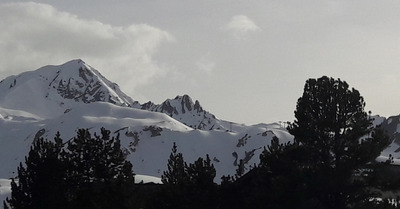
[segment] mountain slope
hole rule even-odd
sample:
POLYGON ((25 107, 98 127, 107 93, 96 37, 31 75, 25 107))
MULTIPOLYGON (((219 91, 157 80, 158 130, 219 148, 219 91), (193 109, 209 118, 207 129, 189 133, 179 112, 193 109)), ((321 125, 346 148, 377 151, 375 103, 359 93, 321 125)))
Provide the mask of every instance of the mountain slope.
MULTIPOLYGON (((174 141, 178 146, 178 151, 183 153, 186 162, 193 162, 199 157, 205 157, 208 153, 217 170, 216 182, 219 182, 222 175, 233 175, 240 160, 244 161, 247 170, 259 161, 259 155, 265 146, 269 145, 272 138, 276 136, 283 143, 294 139, 280 124, 261 124, 249 126, 218 119, 215 115, 204 110, 199 101, 194 102, 188 95, 178 96, 173 99, 169 99, 158 105, 149 102, 142 105, 135 101, 120 90, 117 84, 113 83, 102 76, 99 72, 80 60, 73 60, 59 66, 46 66, 36 70, 9 77, 0 82, 0 178, 6 179, 15 176, 16 168, 23 161, 33 141, 39 137, 43 137, 52 140, 58 130, 64 140, 68 140, 75 136, 77 129, 82 128, 89 129, 92 133, 99 132, 101 127, 108 129, 115 135, 120 134, 122 146, 129 160, 133 163, 135 173, 159 177, 166 168, 168 158, 174 141)), ((387 156, 391 154, 400 158, 400 144, 396 141, 382 153, 387 156)), ((399 134, 400 120, 395 117, 385 121, 390 130, 399 134)), ((385 119, 380 118, 376 125, 385 119)))
POLYGON ((206 131, 193 129, 163 114, 133 108, 117 106, 113 104, 101 102, 77 105, 68 112, 58 117, 45 120, 19 121, 0 119, 0 163, 3 167, 0 171, 0 178, 14 177, 17 165, 23 160, 35 138, 40 137, 52 139, 58 130, 65 141, 72 138, 78 128, 87 128, 92 132, 99 132, 100 128, 104 127, 110 130, 115 134, 120 134, 122 146, 129 159, 133 164, 135 173, 160 177, 166 166, 173 142, 177 143, 179 151, 183 153, 186 161, 192 162, 198 158, 209 154, 217 170, 217 183, 222 175, 234 174, 238 162, 242 159, 246 162, 247 168, 259 161, 258 157, 264 146, 268 145, 273 136, 278 136, 284 141, 291 140, 291 136, 277 124, 248 127, 248 132, 230 132, 219 130, 206 131))
POLYGON ((117 85, 103 77, 99 72, 80 60, 73 60, 62 65, 56 66, 46 66, 36 70, 9 77, 0 82, 0 178, 9 178, 15 176, 16 167, 23 161, 33 141, 39 137, 43 137, 52 140, 58 130, 64 140, 68 140, 75 135, 77 128, 88 128, 92 133, 100 131, 101 126, 110 130, 115 134, 120 134, 122 144, 127 157, 133 164, 135 173, 160 177, 166 166, 173 143, 177 143, 179 151, 183 153, 186 161, 192 162, 198 158, 209 154, 217 170, 217 183, 222 175, 234 174, 238 162, 242 159, 246 164, 247 169, 258 162, 258 157, 264 146, 268 145, 273 136, 278 136, 284 142, 292 139, 285 129, 276 124, 251 126, 242 125, 217 119, 214 115, 204 110, 201 106, 199 100, 194 102, 188 95, 178 96, 173 99, 168 99, 159 106, 151 102, 141 105, 122 92, 117 85))
POLYGON ((11 76, 5 79, 0 82, 0 106, 4 108, 15 109, 28 112, 40 118, 50 118, 61 114, 78 103, 88 103, 100 101, 112 103, 121 106, 130 106, 134 103, 132 99, 121 91, 117 84, 111 82, 104 77, 96 70, 86 64, 81 60, 73 60, 59 66, 46 66, 34 71, 22 73, 16 76, 11 76))

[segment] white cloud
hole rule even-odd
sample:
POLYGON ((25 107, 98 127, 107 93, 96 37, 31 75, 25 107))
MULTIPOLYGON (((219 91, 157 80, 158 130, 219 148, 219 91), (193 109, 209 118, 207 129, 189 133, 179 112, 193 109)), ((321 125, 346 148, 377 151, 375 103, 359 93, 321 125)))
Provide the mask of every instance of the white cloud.
POLYGON ((261 29, 260 28, 260 27, 255 24, 251 19, 244 15, 236 15, 231 18, 230 22, 223 27, 226 30, 232 33, 235 38, 239 39, 243 39, 248 33, 255 32, 261 29))
POLYGON ((84 20, 72 14, 60 11, 49 5, 30 2, 31 3, 18 3, 0 4, 0 76, 2 77, 50 64, 61 64, 72 59, 81 58, 94 67, 100 70, 105 76, 118 83, 129 93, 133 93, 135 87, 146 84, 155 76, 163 73, 163 69, 152 59, 162 43, 173 41, 173 37, 167 32, 145 24, 131 25, 127 27, 118 27, 91 20, 84 20))

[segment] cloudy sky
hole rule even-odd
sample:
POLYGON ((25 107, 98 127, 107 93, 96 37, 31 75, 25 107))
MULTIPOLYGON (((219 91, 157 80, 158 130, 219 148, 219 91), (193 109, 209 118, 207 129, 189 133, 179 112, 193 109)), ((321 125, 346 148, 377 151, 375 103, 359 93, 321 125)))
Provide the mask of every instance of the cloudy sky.
POLYGON ((345 80, 353 87, 359 90, 367 103, 366 110, 384 116, 400 114, 400 1, 394 0, 373 1, 333 0, 234 0, 167 0, 89 0, 85 1, 71 0, 12 1, 0 0, 0 78, 52 64, 60 64, 79 57, 111 80, 119 84, 128 95, 142 103, 150 100, 158 104, 177 95, 188 94, 195 100, 199 100, 203 107, 219 118, 241 123, 292 121, 297 99, 301 96, 305 81, 309 78, 316 78, 325 75, 345 80))

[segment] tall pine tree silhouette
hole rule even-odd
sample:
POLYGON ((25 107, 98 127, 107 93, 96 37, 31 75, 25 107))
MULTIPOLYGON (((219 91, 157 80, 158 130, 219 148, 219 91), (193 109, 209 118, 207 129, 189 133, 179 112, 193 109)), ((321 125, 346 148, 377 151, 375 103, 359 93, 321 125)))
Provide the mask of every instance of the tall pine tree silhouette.
POLYGON ((131 199, 134 186, 134 175, 132 169, 132 164, 126 160, 120 145, 119 136, 115 137, 110 137, 110 132, 102 127, 100 136, 95 134, 93 138, 87 129, 81 129, 77 131, 77 136, 70 140, 65 148, 58 132, 53 143, 42 138, 35 141, 28 155, 25 160, 25 166, 21 163, 18 169, 18 180, 13 180, 11 184, 12 188, 11 198, 7 200, 4 204, 13 209, 22 209, 31 208, 35 209, 58 208, 66 208, 70 209, 75 208, 132 208, 133 203, 131 199))
POLYGON ((6 201, 10 206, 10 208, 17 209, 35 208, 39 209, 54 208, 65 208, 67 205, 67 197, 65 196, 66 186, 65 181, 66 167, 60 156, 63 145, 59 134, 58 132, 55 138, 55 142, 48 141, 40 138, 35 141, 31 147, 28 155, 25 159, 25 167, 21 162, 18 168, 18 177, 17 181, 13 179, 11 185, 12 189, 11 198, 6 201))
POLYGON ((110 131, 102 128, 101 135, 94 134, 93 138, 87 129, 81 129, 77 131, 77 136, 68 142, 67 151, 64 157, 68 159, 67 182, 70 186, 71 190, 70 194, 79 208, 110 208, 122 202, 117 202, 124 194, 120 191, 128 191, 133 189, 134 180, 131 163, 126 160, 121 148, 119 137, 110 137, 110 131))
POLYGON ((185 164, 182 153, 178 153, 176 143, 174 142, 173 146, 172 151, 168 160, 167 167, 167 171, 164 171, 162 176, 161 177, 163 184, 170 185, 181 185, 187 183, 188 177, 185 171, 185 164))
MULTIPOLYGON (((295 113, 296 120, 288 127, 289 132, 294 136, 294 142, 306 150, 306 157, 303 166, 313 180, 308 182, 311 194, 324 208, 332 208, 339 209, 347 207, 364 198, 359 195, 365 193, 367 188, 361 184, 357 185, 357 181, 352 177, 355 171, 362 168, 366 163, 374 161, 383 149, 388 143, 388 138, 384 135, 382 130, 372 127, 372 120, 364 110, 365 103, 363 98, 358 91, 354 89, 350 89, 347 83, 338 79, 336 80, 325 76, 318 79, 308 79, 305 85, 303 95, 298 100, 295 113)), ((368 202, 368 194, 364 200, 368 202)))

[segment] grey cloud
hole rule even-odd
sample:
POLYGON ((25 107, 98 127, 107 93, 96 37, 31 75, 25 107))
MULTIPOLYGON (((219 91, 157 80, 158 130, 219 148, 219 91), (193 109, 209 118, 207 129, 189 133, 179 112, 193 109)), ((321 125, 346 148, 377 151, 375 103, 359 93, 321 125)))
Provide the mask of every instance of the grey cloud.
POLYGON ((117 27, 92 20, 81 19, 75 15, 60 11, 49 5, 30 2, 31 3, 18 3, 0 4, 0 54, 0 72, 2 77, 24 71, 29 67, 51 64, 61 64, 69 59, 82 58, 89 64, 103 72, 106 76, 125 87, 130 94, 136 86, 146 84, 150 79, 158 74, 162 74, 163 69, 153 60, 153 56, 162 44, 173 41, 173 37, 167 32, 152 26, 144 24, 131 25, 126 27, 117 27))

